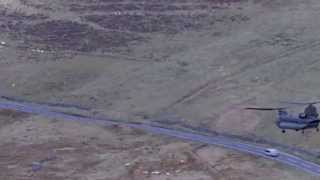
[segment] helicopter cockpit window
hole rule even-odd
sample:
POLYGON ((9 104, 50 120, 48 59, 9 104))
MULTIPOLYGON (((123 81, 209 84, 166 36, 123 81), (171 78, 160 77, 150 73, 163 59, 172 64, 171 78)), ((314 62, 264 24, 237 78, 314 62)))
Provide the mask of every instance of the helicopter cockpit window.
POLYGON ((303 119, 307 117, 305 113, 299 113, 299 118, 302 118, 303 119))
POLYGON ((314 105, 310 104, 305 108, 304 114, 308 117, 318 117, 317 109, 314 105))

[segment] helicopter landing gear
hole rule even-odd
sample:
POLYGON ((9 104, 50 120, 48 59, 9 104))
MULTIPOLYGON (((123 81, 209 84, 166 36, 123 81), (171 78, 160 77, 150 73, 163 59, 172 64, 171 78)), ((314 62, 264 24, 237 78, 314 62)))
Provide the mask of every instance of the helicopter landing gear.
POLYGON ((287 132, 283 129, 282 132, 283 133, 287 132))

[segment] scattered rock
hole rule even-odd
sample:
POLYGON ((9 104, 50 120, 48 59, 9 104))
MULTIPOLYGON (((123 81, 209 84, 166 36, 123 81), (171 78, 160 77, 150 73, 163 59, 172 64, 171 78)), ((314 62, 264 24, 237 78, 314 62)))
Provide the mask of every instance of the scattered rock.
POLYGON ((8 165, 7 168, 10 169, 14 169, 18 167, 18 165, 8 165))
POLYGON ((126 163, 125 166, 127 167, 131 165, 131 163, 126 163))
POLYGON ((32 49, 31 51, 39 53, 44 53, 46 51, 39 49, 32 49))
POLYGON ((73 151, 76 149, 72 147, 64 147, 62 148, 58 148, 54 150, 55 152, 58 151, 73 151))
POLYGON ((159 171, 154 171, 152 172, 151 173, 151 174, 156 175, 158 175, 162 173, 159 171))
POLYGON ((186 161, 184 160, 180 160, 179 163, 182 164, 186 163, 186 161))

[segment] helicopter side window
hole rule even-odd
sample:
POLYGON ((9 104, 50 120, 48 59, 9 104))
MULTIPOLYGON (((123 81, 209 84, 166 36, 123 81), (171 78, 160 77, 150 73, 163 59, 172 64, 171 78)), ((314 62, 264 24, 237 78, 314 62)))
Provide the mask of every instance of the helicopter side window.
POLYGON ((299 118, 303 119, 307 118, 306 114, 304 113, 299 113, 299 118))

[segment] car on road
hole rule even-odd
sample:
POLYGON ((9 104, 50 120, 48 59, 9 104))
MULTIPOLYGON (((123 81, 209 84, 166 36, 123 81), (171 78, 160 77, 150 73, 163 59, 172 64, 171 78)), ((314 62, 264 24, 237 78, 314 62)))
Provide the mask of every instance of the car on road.
POLYGON ((268 148, 264 150, 264 154, 268 156, 275 157, 279 156, 279 151, 276 149, 270 148, 268 148))

